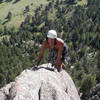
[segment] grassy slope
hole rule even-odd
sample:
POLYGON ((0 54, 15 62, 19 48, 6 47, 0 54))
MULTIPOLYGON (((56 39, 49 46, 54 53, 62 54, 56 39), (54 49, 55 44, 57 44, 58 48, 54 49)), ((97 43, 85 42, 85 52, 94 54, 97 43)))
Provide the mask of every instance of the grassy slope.
POLYGON ((87 4, 87 0, 81 0, 80 2, 79 0, 77 4, 79 5, 83 5, 87 4))
POLYGON ((13 1, 8 3, 6 2, 5 2, 1 4, 0 5, 0 19, 2 24, 5 20, 5 16, 6 17, 9 11, 11 11, 13 16, 11 20, 11 21, 6 23, 7 26, 13 26, 13 25, 17 27, 17 25, 18 27, 23 20, 24 20, 25 16, 24 14, 23 16, 23 12, 25 8, 25 7, 29 5, 30 7, 30 12, 29 12, 32 16, 34 13, 34 9, 40 5, 41 4, 45 5, 46 3, 47 5, 47 0, 22 0, 14 4, 13 1), (33 3, 33 5, 30 4, 33 3))
MULTIPOLYGON (((20 1, 14 4, 13 2, 15 1, 9 2, 10 3, 5 2, 1 4, 0 5, 0 23, 4 23, 6 21, 5 18, 7 15, 9 11, 11 11, 13 16, 12 17, 11 21, 10 21, 3 25, 5 25, 9 27, 10 26, 11 27, 12 26, 19 27, 20 24, 24 19, 26 15, 23 15, 23 10, 24 12, 25 7, 29 5, 30 7, 30 12, 27 14, 34 15, 34 11, 36 8, 37 7, 41 4, 46 5, 47 4, 47 0, 20 0, 20 1), (33 4, 33 5, 30 4, 34 3, 33 4)), ((87 3, 87 0, 80 0, 82 1, 78 1, 77 4, 78 5, 83 5, 87 3)), ((50 14, 50 19, 54 18, 54 15, 55 11, 53 11, 53 14, 50 14)), ((1 25, 0 25, 1 28, 3 26, 1 25)))

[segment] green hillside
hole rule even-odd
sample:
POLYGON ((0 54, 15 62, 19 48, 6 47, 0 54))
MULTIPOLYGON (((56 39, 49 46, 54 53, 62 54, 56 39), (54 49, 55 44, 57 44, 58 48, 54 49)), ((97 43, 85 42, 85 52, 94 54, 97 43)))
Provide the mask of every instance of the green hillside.
MULTIPOLYGON (((0 26, 2 27, 6 25, 6 26, 11 27, 15 26, 17 29, 28 14, 29 15, 33 16, 34 14, 34 10, 41 5, 45 5, 44 6, 49 2, 46 0, 19 0, 19 1, 15 3, 14 4, 15 0, 11 0, 13 1, 7 2, 6 1, 0 4, 0 26), (11 14, 11 20, 8 21, 6 18, 9 12, 11 12, 12 16, 11 14), (25 14, 25 10, 27 6, 29 7, 29 12, 28 10, 25 14)), ((87 0, 79 0, 77 3, 77 5, 85 5, 87 2, 87 0)))
POLYGON ((37 7, 41 5, 41 4, 46 5, 47 4, 47 0, 21 0, 16 3, 14 3, 14 0, 9 2, 4 2, 0 4, 0 23, 4 25, 10 26, 14 26, 13 25, 18 27, 25 18, 25 17, 27 14, 32 15, 34 15, 34 11, 36 8, 37 7), (10 11, 12 14, 12 16, 11 21, 5 22, 8 20, 4 19, 8 16, 7 15, 10 11), (29 11, 26 13, 24 13, 25 7, 28 6, 29 6, 29 11))
POLYGON ((83 6, 81 5, 86 5, 87 4, 87 0, 78 0, 77 4, 83 6))

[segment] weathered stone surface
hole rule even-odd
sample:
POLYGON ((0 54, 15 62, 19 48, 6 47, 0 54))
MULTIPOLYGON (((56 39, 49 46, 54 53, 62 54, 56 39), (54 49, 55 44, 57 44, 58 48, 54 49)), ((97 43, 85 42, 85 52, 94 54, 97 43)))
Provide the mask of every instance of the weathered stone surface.
POLYGON ((51 66, 50 64, 44 64, 40 66, 39 65, 39 69, 34 71, 35 70, 28 70, 28 69, 23 71, 15 80, 15 82, 11 83, 5 87, 0 90, 0 100, 5 100, 5 97, 8 100, 80 100, 80 98, 73 82, 71 78, 68 73, 63 70, 60 72, 50 70, 51 66))

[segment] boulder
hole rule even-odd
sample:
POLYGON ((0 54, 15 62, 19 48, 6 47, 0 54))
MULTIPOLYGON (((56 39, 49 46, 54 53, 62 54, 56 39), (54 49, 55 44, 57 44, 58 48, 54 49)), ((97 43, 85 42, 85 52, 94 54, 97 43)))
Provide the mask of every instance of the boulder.
POLYGON ((78 94, 77 90, 74 83, 71 78, 69 74, 64 70, 63 70, 59 72, 54 68, 51 67, 51 64, 45 64, 38 66, 38 68, 37 69, 31 68, 33 69, 28 69, 24 70, 18 77, 17 76, 14 82, 12 82, 6 86, 1 89, 0 90, 0 100, 80 100, 80 98, 78 94))

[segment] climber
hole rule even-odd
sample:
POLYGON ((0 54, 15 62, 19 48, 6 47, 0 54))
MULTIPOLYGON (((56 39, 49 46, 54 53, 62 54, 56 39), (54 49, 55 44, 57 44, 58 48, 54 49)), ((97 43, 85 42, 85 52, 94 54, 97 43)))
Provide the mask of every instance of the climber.
POLYGON ((49 30, 47 34, 46 40, 43 41, 42 46, 40 50, 39 55, 37 59, 37 64, 38 66, 40 62, 43 57, 45 51, 48 47, 49 50, 48 63, 51 63, 53 67, 54 66, 58 71, 61 71, 62 68, 64 68, 64 62, 67 62, 67 64, 70 59, 68 52, 68 47, 67 46, 62 39, 58 38, 57 37, 57 32, 54 30, 49 30))

